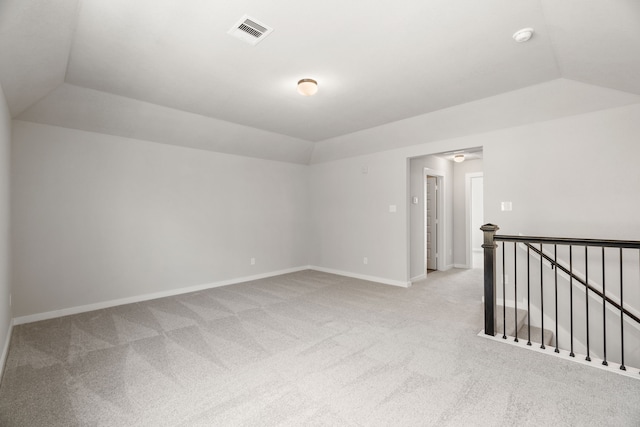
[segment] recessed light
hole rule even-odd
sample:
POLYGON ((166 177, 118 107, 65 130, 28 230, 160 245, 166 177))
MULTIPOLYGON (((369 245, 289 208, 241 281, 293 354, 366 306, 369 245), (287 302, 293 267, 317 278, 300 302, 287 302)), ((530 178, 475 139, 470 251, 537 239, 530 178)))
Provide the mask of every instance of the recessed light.
POLYGON ((520 30, 513 34, 513 39, 518 43, 522 43, 527 41, 530 40, 534 32, 535 31, 531 28, 525 28, 520 30))

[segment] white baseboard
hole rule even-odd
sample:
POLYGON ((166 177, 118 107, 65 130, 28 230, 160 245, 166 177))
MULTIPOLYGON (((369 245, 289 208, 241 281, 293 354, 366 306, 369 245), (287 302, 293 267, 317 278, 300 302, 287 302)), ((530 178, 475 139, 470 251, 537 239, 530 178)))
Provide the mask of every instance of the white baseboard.
POLYGON ((454 268, 465 269, 470 269, 471 267, 467 264, 454 264, 453 266, 454 268))
POLYGON ((420 281, 426 279, 427 275, 426 274, 422 274, 422 275, 417 276, 410 279, 411 284, 412 283, 420 281))
POLYGON ((254 275, 230 279, 212 283, 174 289, 159 292, 112 300, 96 303, 22 316, 17 317, 13 319, 12 325, 18 325, 56 318, 71 315, 128 304, 199 291, 224 286, 286 274, 310 269, 348 277, 349 277, 406 288, 411 286, 411 282, 405 282, 371 276, 363 275, 342 271, 313 266, 302 266, 298 267, 254 275))
POLYGON ((364 275, 321 267, 315 266, 310 266, 307 268, 314 270, 327 273, 348 277, 379 283, 407 288, 411 286, 411 282, 406 282, 372 276, 364 275))
POLYGON ((484 330, 481 330, 477 336, 505 344, 515 346, 529 351, 533 351, 587 366, 638 380, 640 380, 640 376, 637 374, 638 368, 626 366, 626 370, 619 369, 620 365, 615 363, 609 362, 606 366, 602 364, 602 360, 592 356, 590 362, 585 360, 585 355, 577 354, 572 358, 567 350, 560 350, 560 353, 555 353, 553 346, 549 345, 545 349, 541 349, 538 345, 534 345, 530 346, 525 344, 526 340, 522 339, 518 342, 514 342, 513 337, 508 336, 507 339, 503 339, 500 335, 492 336, 484 334, 484 330))
POLYGON ((65 316, 122 305, 188 293, 255 280, 306 270, 311 269, 309 265, 248 276, 230 279, 212 283, 174 289, 153 293, 112 300, 91 304, 61 309, 52 311, 17 317, 13 319, 13 325, 18 325, 65 316))
POLYGON ((8 354, 14 323, 13 318, 9 324, 7 333, 0 360, 0 381, 2 378, 3 373, 4 375, 4 370, 8 354))

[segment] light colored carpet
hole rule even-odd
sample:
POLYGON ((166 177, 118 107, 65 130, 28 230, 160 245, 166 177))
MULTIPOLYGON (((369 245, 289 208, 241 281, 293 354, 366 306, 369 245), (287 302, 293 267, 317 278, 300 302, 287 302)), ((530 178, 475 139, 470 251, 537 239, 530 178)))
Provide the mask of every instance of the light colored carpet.
POLYGON ((365 426, 378 425, 510 425, 640 425, 640 381, 487 340, 476 335, 482 327, 481 270, 454 270, 430 274, 427 280, 404 289, 312 271, 298 273, 19 326, 15 328, 6 369, 0 388, 0 426, 80 426, 305 425, 365 426))

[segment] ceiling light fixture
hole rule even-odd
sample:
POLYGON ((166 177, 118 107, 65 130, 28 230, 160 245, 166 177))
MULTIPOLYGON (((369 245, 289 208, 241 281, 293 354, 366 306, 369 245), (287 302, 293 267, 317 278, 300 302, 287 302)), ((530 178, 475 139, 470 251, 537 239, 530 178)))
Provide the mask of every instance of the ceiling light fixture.
POLYGON ((535 31, 531 28, 525 28, 520 30, 513 34, 513 39, 518 43, 522 43, 527 41, 530 40, 534 32, 535 31))
POLYGON ((301 95, 306 96, 311 96, 317 93, 318 89, 318 85, 316 81, 312 79, 302 79, 298 81, 297 90, 301 95))
POLYGON ((455 156, 454 154, 453 160, 458 163, 460 163, 464 161, 465 159, 465 155, 463 154, 456 154, 455 156))

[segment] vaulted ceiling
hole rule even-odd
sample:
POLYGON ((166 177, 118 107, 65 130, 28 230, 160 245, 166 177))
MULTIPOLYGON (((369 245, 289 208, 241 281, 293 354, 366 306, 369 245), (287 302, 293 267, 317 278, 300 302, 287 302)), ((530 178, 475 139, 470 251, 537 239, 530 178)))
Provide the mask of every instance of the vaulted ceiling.
POLYGON ((258 157, 306 163, 316 143, 415 116, 419 116, 558 79, 572 80, 637 96, 640 92, 640 0, 453 0, 305 1, 133 0, 0 0, 0 81, 13 116, 18 119, 258 157), (228 35, 228 31, 246 13, 275 30, 255 47, 228 35), (315 97, 301 97, 294 88, 300 78, 315 78, 320 88, 315 97), (516 44, 510 36, 523 27, 534 27, 535 35, 528 43, 516 44))

